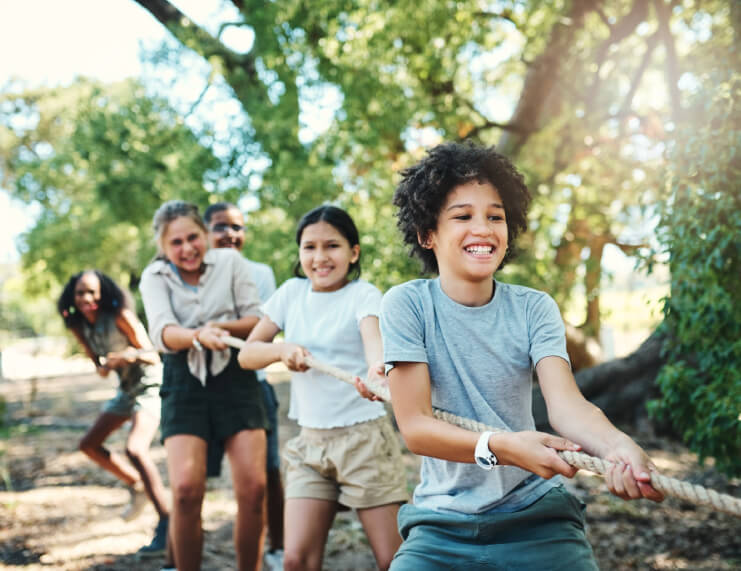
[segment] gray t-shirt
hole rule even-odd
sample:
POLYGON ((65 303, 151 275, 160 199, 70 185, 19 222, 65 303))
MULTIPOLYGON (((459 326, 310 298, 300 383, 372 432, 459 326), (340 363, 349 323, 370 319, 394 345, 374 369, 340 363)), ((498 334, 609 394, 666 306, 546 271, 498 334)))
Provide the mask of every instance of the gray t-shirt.
MULTIPOLYGON (((432 406, 509 431, 534 430, 531 393, 533 368, 545 356, 558 356, 568 361, 565 340, 565 328, 557 305, 548 294, 528 288, 495 281, 495 294, 490 302, 481 307, 468 307, 455 302, 442 291, 439 279, 414 280, 390 289, 383 298, 380 321, 384 348, 384 361, 391 366, 399 362, 426 362, 430 372, 432 406)), ((488 472, 475 465, 423 457, 420 483, 415 490, 414 501, 416 505, 430 509, 470 513, 480 513, 490 510, 509 512, 527 506, 561 481, 557 478, 545 480, 515 466, 499 466, 488 472)))

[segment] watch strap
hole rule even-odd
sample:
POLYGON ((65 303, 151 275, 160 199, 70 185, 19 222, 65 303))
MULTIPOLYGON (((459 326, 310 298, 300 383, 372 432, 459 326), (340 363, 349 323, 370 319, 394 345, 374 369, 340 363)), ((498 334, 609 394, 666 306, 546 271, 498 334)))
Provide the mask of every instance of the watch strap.
POLYGON ((476 464, 480 467, 486 470, 491 470, 498 462, 496 455, 489 449, 489 439, 493 432, 489 431, 485 431, 480 435, 475 448, 475 452, 474 456, 476 464))

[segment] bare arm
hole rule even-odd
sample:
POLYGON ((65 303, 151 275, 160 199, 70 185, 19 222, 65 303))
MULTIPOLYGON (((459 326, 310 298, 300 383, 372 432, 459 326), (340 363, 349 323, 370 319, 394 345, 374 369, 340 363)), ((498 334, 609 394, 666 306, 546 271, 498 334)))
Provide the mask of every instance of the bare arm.
POLYGON ((663 495, 651 486, 649 472, 656 469, 647 454, 629 437, 613 425, 606 417, 600 409, 585 399, 578 388, 568 363, 559 357, 552 356, 541 359, 536 367, 540 385, 547 406, 550 423, 558 433, 582 445, 585 451, 596 456, 615 462, 615 467, 606 474, 606 481, 611 492, 625 499, 632 499, 644 497, 656 501, 662 501, 663 495))
POLYGON ((186 350, 194 345, 194 340, 201 331, 201 328, 187 328, 179 325, 169 324, 164 327, 162 331, 162 341, 167 348, 174 351, 179 351, 186 350))
POLYGON ((109 372, 109 368, 106 366, 101 364, 99 357, 95 354, 82 334, 78 330, 71 328, 70 330, 83 348, 86 354, 93 362, 99 375, 103 377, 107 376, 109 372))
MULTIPOLYGON (((389 373, 389 377, 393 408, 401 432, 409 449, 416 454, 434 457, 457 462, 474 463, 474 448, 480 434, 435 419, 432 414, 430 381, 427 363, 397 363, 389 373)), ((556 449, 577 450, 578 446, 562 438, 534 431, 494 433, 489 440, 489 448, 496 454, 500 464, 518 466, 548 479, 558 473, 571 477, 577 471, 557 455, 556 449)))
MULTIPOLYGON (((373 378, 377 384, 387 384, 385 377, 385 365, 383 361, 383 346, 378 317, 369 315, 363 318, 359 324, 359 328, 363 344, 365 359, 368 366, 367 379, 373 378)), ((361 396, 370 400, 382 400, 369 391, 364 383, 360 379, 356 377, 355 386, 361 396)))
POLYGON ((233 320, 217 322, 207 322, 206 326, 226 330, 228 335, 229 335, 243 339, 246 339, 250 333, 260 320, 260 317, 256 315, 249 315, 247 316, 233 320))
POLYGON ((288 343, 273 343, 273 339, 281 330, 269 317, 263 316, 250 334, 245 344, 239 353, 238 358, 239 363, 242 368, 255 370, 263 368, 277 361, 282 361, 290 370, 299 371, 304 371, 308 369, 303 357, 309 354, 307 350, 299 345, 288 343))
POLYGON ((138 362, 150 364, 154 364, 159 362, 159 356, 152 344, 143 325, 130 310, 124 309, 116 318, 115 323, 118 329, 127 337, 130 347, 122 351, 110 352, 106 357, 106 365, 110 368, 116 369, 126 365, 138 362), (138 351, 139 349, 150 350, 146 352, 138 351))

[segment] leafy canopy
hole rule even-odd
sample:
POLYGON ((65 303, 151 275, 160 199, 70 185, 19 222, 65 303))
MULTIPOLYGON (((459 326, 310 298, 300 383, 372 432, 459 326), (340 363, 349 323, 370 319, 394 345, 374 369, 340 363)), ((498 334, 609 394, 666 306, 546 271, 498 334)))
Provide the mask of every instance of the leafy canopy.
MULTIPOLYGON (((691 449, 703 459, 712 455, 720 469, 731 475, 741 475, 741 287, 741 190, 741 67, 732 65, 697 75, 698 81, 713 86, 711 99, 700 92, 687 112, 692 119, 682 128, 670 157, 667 194, 661 205, 660 237, 669 255, 671 275, 671 294, 665 301, 662 331, 666 336, 663 349, 667 362, 656 379, 663 397, 651 404, 652 412, 671 421, 691 449)), ((724 57, 728 63, 741 62, 741 53, 731 50, 724 57)))
POLYGON ((81 79, 69 87, 7 93, 2 107, 9 117, 3 129, 3 171, 17 198, 41 205, 41 214, 33 228, 21 237, 22 262, 28 274, 26 288, 29 293, 45 293, 80 269, 91 267, 103 269, 126 285, 133 283, 154 252, 149 223, 154 211, 165 199, 182 198, 206 205, 209 198, 207 188, 214 188, 221 165, 210 149, 202 143, 164 99, 151 96, 135 80, 107 86, 81 79))

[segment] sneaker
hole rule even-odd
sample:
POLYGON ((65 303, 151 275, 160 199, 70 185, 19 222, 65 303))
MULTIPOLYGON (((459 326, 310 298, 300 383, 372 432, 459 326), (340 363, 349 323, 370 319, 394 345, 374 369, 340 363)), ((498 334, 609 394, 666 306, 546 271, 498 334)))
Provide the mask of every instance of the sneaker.
POLYGON ((284 551, 280 549, 270 551, 266 551, 263 558, 265 569, 267 571, 283 571, 284 551))
POLYGON ((121 516, 126 521, 130 521, 136 518, 142 511, 148 502, 148 498, 141 483, 136 484, 128 487, 128 489, 130 496, 129 502, 121 516))
POLYGON ((137 556, 142 558, 161 555, 165 553, 167 545, 167 535, 169 518, 161 518, 155 529, 153 538, 150 544, 142 547, 137 552, 137 556))

